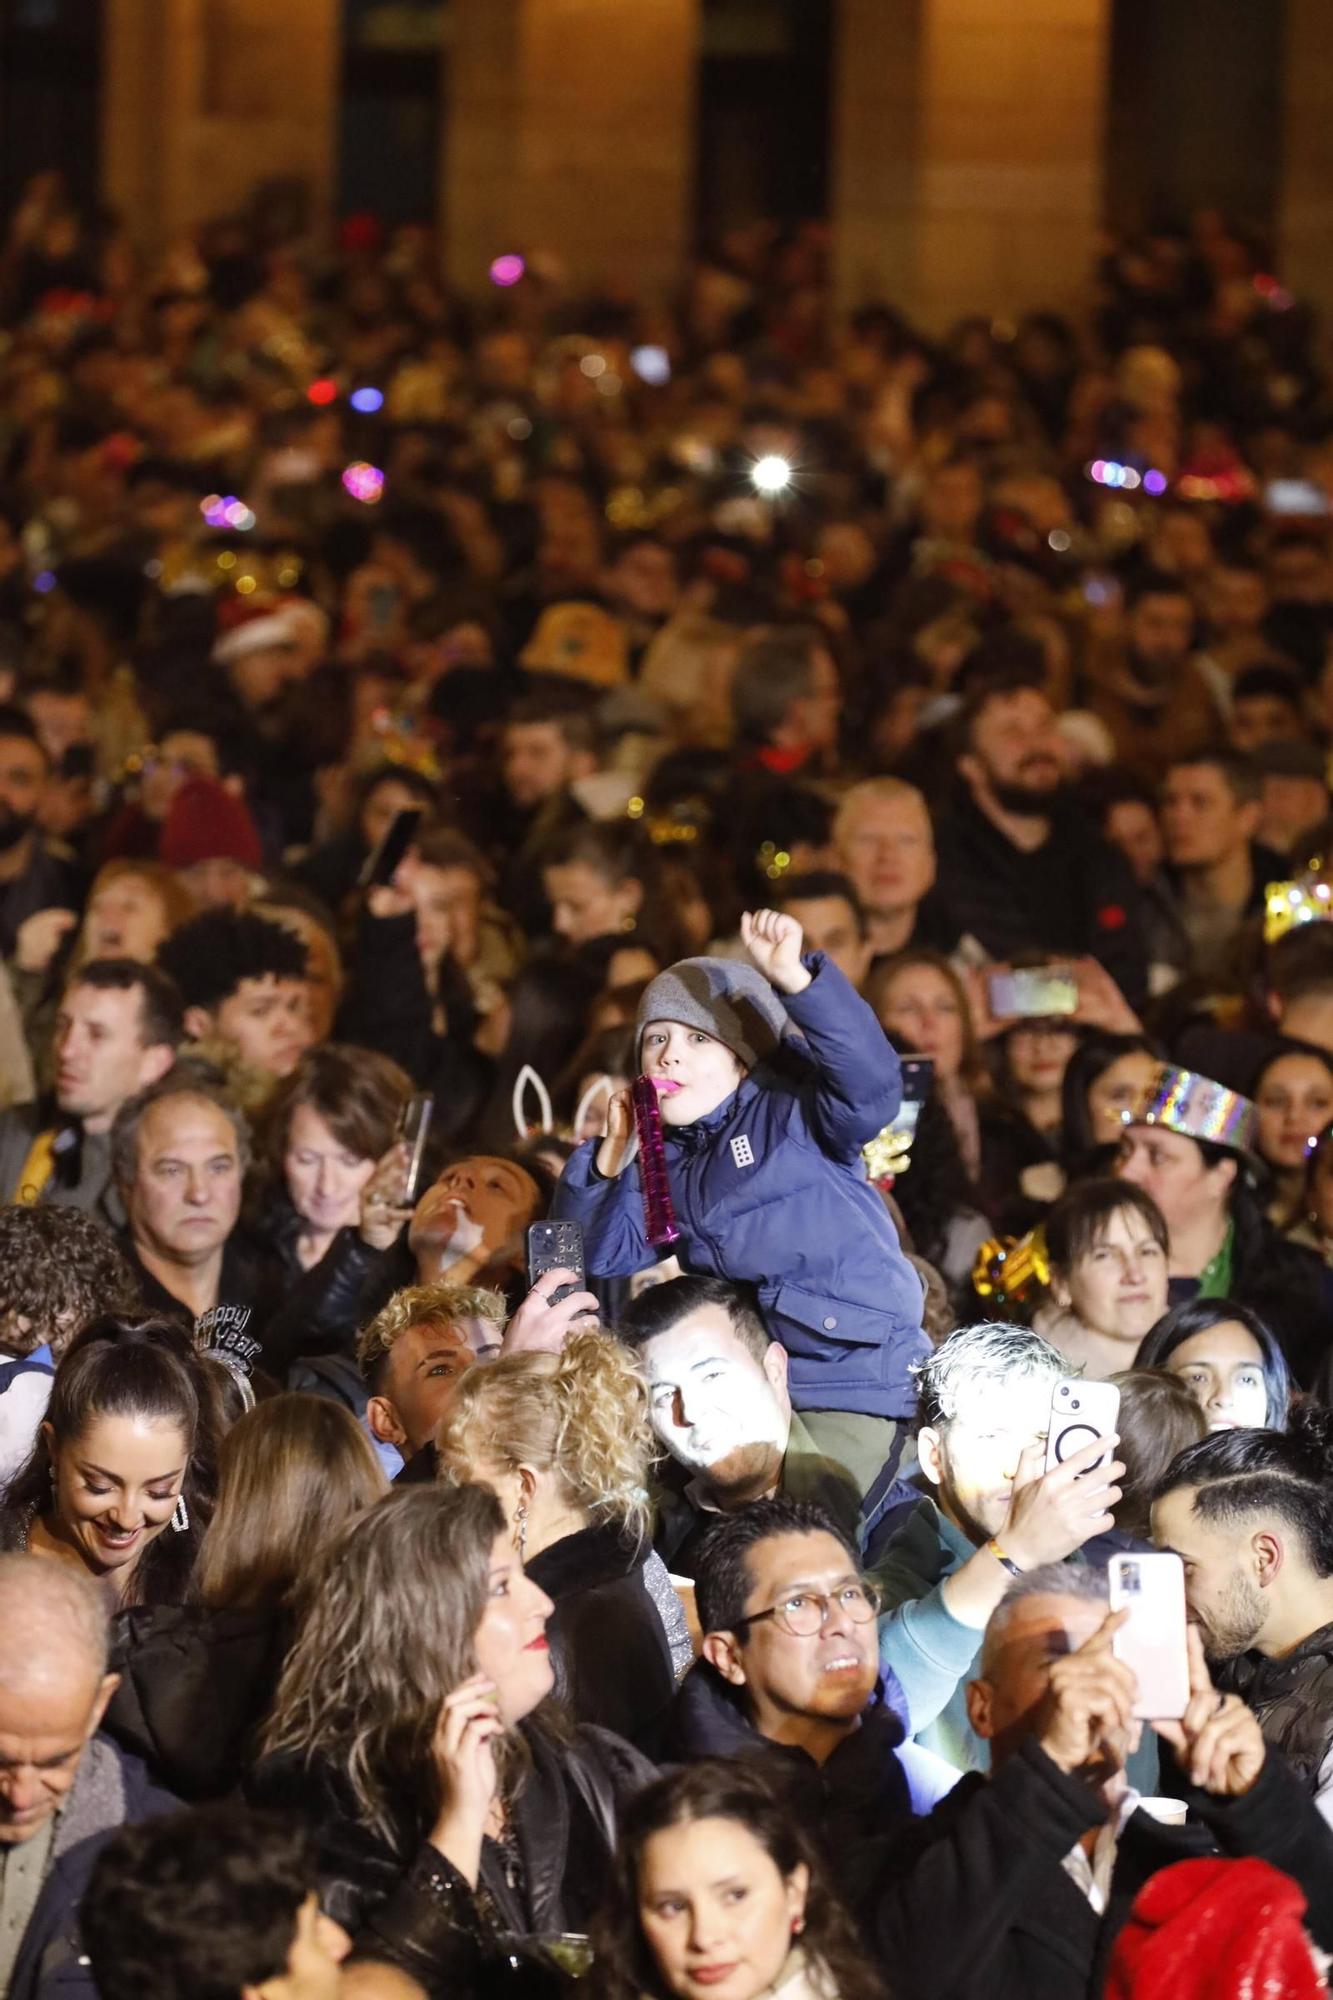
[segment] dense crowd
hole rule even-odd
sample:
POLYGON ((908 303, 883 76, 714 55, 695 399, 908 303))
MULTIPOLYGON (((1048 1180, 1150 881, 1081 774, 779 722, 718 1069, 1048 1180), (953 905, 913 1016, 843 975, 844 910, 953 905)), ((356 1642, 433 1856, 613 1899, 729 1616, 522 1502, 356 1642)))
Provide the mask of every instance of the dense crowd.
POLYGON ((27 188, 0 248, 0 1990, 18 2000, 549 1999, 574 1987, 613 2000, 1026 2000, 1324 1990, 1333 1902, 1333 401, 1311 316, 1224 218, 1106 247, 1082 313, 922 333, 889 305, 833 314, 821 231, 739 230, 694 266, 670 307, 572 291, 550 258, 499 257, 484 304, 444 290, 427 233, 355 218, 324 248, 263 201, 149 262, 46 175, 27 188), (1164 1550, 1180 1559, 1179 1702, 1154 1707, 1110 1591, 1164 1550), (1079 1401, 1110 1416, 1057 1451, 1057 1418, 1079 1401))

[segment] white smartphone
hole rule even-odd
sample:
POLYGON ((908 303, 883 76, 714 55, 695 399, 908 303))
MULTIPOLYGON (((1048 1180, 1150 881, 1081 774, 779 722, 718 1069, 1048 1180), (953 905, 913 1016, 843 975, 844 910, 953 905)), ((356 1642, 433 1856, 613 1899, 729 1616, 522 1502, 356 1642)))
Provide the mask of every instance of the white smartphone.
POLYGON ((1131 1667, 1138 1680, 1138 1696, 1132 1713, 1142 1720, 1178 1719, 1184 1715, 1189 1699, 1186 1601, 1182 1560, 1172 1552, 1114 1555, 1108 1565, 1110 1609, 1128 1609, 1130 1619, 1112 1639, 1113 1655, 1131 1667))
POLYGON ((1047 1439, 1045 1470, 1049 1472, 1098 1438, 1109 1437, 1116 1433, 1120 1396, 1119 1389, 1110 1383, 1070 1377, 1059 1380, 1053 1391, 1047 1439))

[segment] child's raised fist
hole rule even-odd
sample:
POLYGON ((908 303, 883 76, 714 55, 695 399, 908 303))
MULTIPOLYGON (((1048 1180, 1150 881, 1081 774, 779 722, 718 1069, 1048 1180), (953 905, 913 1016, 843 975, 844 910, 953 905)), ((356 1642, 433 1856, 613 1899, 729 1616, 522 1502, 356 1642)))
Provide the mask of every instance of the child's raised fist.
POLYGON ((754 965, 779 991, 790 994, 801 993, 810 983, 810 975, 801 962, 803 938, 802 927, 793 916, 767 909, 742 915, 740 929, 741 939, 754 965))

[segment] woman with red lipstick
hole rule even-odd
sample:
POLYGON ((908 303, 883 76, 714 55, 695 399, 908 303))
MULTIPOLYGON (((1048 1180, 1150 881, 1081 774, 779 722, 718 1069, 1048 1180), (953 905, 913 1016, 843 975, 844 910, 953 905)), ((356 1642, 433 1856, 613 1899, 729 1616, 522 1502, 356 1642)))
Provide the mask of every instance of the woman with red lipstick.
POLYGON ((742 1761, 703 1760, 660 1780, 636 1800, 626 1815, 610 1896, 593 1938, 599 2000, 823 2000, 884 2000, 885 1987, 861 1951, 850 1920, 834 1895, 807 1835, 761 1775, 742 1761))
POLYGON ((212 1387, 185 1332, 173 1321, 106 1318, 95 1322, 72 1342, 57 1368, 46 1415, 31 1457, 12 1482, 0 1511, 0 1547, 71 1563, 107 1585, 120 1606, 181 1603, 188 1592, 199 1544, 214 1511, 218 1434, 212 1387))
POLYGON ((259 1800, 306 1816, 319 1843, 324 1907, 379 1958, 389 1953, 432 1991, 506 1994, 513 1943, 585 1932, 600 1900, 621 1805, 656 1773, 636 1751, 606 1730, 568 1726, 540 1712, 555 1682, 546 1629, 552 1601, 524 1573, 498 1498, 485 1486, 402 1488, 348 1526, 320 1556, 308 1580, 303 1621, 282 1675, 252 1789, 259 1800), (415 1943, 401 1950, 404 1926, 415 1943))

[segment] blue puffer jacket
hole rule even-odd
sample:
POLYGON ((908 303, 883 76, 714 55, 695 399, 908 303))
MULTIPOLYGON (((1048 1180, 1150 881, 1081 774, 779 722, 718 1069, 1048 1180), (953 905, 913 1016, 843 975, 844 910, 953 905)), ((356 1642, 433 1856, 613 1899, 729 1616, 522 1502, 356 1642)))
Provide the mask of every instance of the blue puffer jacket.
MULTIPOLYGON (((894 1117, 901 1099, 901 1068, 874 1015, 836 966, 817 952, 806 959, 812 983, 782 1003, 806 1042, 755 1069, 718 1109, 692 1126, 665 1129, 668 1173, 681 1240, 675 1247, 685 1269, 755 1284, 768 1328, 790 1355, 789 1385, 794 1407, 899 1417, 913 1415, 917 1401, 909 1367, 930 1352, 921 1324, 922 1284, 903 1252, 883 1201, 865 1177, 859 1150, 894 1117)), ((637 1161, 609 1181, 595 1171, 596 1141, 581 1145, 564 1168, 552 1213, 582 1223, 589 1274, 600 1277, 632 1274, 655 1261, 646 1239, 637 1161)))

